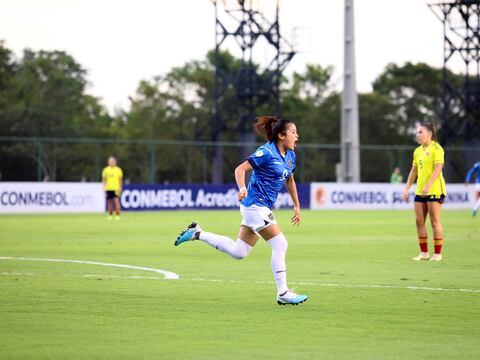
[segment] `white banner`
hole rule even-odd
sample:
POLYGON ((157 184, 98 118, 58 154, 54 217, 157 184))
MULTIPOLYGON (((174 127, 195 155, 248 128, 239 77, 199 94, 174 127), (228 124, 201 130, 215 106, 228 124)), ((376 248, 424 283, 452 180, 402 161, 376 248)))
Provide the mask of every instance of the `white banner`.
POLYGON ((47 212, 51 213, 80 212, 101 212, 105 211, 105 197, 101 183, 78 183, 56 182, 45 183, 39 182, 0 182, 0 213, 43 213, 47 212))
MULTIPOLYGON (((385 183, 311 183, 310 195, 311 199, 310 203, 313 210, 332 209, 357 209, 361 210, 386 209, 412 209, 415 192, 415 184, 411 189, 409 196, 409 202, 405 203, 402 198, 404 184, 396 185, 385 183)), ((447 184, 447 196, 444 203, 444 209, 467 209, 473 207, 475 200, 475 191, 473 186, 466 187, 464 184, 447 184)))

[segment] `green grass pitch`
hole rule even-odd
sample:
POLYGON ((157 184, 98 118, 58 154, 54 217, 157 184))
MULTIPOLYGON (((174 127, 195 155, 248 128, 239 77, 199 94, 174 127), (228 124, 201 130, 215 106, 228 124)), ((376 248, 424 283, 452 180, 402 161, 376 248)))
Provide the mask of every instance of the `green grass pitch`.
POLYGON ((192 220, 197 220, 204 229, 236 238, 240 216, 238 211, 185 211, 175 212, 125 213, 120 222, 107 222, 105 215, 0 215, 0 257, 22 257, 94 261, 150 267, 171 271, 180 275, 180 280, 164 280, 161 274, 132 269, 107 267, 86 264, 0 259, 0 359, 337 359, 480 359, 480 219, 473 219, 468 211, 443 211, 443 221, 445 229, 444 261, 416 263, 410 260, 418 251, 412 211, 350 211, 322 212, 304 211, 302 225, 297 228, 289 224, 290 211, 277 211, 276 216, 289 242, 287 261, 289 286, 310 297, 307 302, 298 306, 277 306, 270 264, 270 247, 261 240, 246 260, 234 260, 201 242, 187 243, 176 248, 172 245, 179 231, 192 220))

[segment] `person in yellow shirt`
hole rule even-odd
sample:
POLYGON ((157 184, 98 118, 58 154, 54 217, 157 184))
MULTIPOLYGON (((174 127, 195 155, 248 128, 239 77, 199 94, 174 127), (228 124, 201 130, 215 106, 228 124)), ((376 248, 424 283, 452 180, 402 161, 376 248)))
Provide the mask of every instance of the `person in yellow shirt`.
POLYGON ((108 166, 105 167, 102 172, 102 179, 103 189, 106 194, 107 204, 109 214, 108 218, 110 221, 113 217, 113 208, 115 205, 116 220, 120 220, 120 203, 119 198, 122 190, 122 186, 123 172, 121 168, 117 166, 117 162, 115 157, 110 156, 108 160, 108 166))
POLYGON ((442 172, 444 164, 444 149, 437 143, 435 128, 432 123, 423 123, 417 127, 416 138, 420 146, 415 149, 413 158, 413 162, 403 194, 403 198, 407 203, 409 196, 409 190, 413 183, 417 180, 414 210, 415 208, 417 233, 420 247, 420 254, 412 259, 418 261, 422 260, 441 261, 442 258, 441 251, 443 243, 443 227, 441 223, 441 211, 443 202, 446 195, 446 187, 442 172), (427 215, 429 215, 434 237, 434 253, 432 257, 429 257, 428 248, 428 238, 425 222, 427 215))

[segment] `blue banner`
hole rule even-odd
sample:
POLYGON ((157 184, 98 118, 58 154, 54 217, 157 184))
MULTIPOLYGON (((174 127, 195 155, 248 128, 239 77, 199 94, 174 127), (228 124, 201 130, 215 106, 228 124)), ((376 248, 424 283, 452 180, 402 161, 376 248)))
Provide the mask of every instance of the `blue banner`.
MULTIPOLYGON (((201 185, 197 184, 161 185, 132 184, 125 185, 120 198, 121 206, 124 211, 160 210, 201 209, 239 209, 239 204, 237 197, 237 188, 235 184, 219 185, 201 185)), ((310 207, 310 185, 297 185, 300 202, 302 208, 307 209, 310 207)), ((292 208, 293 204, 289 195, 285 189, 279 195, 274 209, 283 208, 292 208)))

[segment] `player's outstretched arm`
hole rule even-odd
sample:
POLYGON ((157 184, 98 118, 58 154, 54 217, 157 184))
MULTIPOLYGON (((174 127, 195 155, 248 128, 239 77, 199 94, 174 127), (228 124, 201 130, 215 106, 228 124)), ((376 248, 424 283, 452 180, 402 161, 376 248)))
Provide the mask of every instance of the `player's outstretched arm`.
POLYGON ((121 193, 123 188, 123 178, 121 175, 118 180, 119 182, 119 186, 118 195, 119 197, 121 193))
POLYGON ((405 202, 409 202, 408 201, 409 196, 408 195, 410 187, 412 186, 417 177, 417 167, 414 165, 413 164, 407 180, 404 191, 403 192, 403 199, 405 202))
POLYGON ((239 191, 237 195, 238 200, 240 201, 247 197, 248 195, 245 183, 245 175, 247 171, 252 171, 253 169, 251 165, 248 161, 245 161, 239 165, 235 170, 235 178, 239 191))
POLYGON ((294 174, 293 174, 286 180, 285 185, 291 197, 294 204, 294 214, 292 218, 291 217, 291 222, 295 225, 299 225, 301 221, 301 216, 300 203, 298 198, 298 194, 296 184, 294 178, 294 174))

